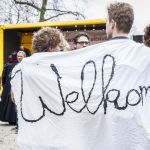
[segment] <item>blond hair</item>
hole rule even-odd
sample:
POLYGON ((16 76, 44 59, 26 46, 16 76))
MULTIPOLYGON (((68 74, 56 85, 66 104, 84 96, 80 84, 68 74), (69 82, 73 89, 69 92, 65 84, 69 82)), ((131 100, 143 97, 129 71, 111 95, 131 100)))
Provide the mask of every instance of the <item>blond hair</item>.
POLYGON ((109 21, 113 20, 117 23, 117 27, 118 31, 121 31, 125 33, 129 33, 130 30, 132 26, 134 18, 134 14, 132 6, 130 4, 122 2, 116 2, 111 4, 109 4, 111 5, 107 8, 108 12, 109 21))

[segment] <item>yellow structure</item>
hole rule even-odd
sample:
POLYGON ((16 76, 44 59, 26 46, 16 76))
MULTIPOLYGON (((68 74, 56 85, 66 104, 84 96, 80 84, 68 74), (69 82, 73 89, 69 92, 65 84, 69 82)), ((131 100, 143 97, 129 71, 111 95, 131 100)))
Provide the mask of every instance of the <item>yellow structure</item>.
POLYGON ((0 28, 0 43, 1 41, 0 48, 0 92, 1 94, 2 87, 1 83, 2 84, 1 80, 1 76, 3 68, 4 58, 3 60, 4 51, 3 50, 4 48, 2 43, 4 43, 4 37, 3 30, 4 29, 0 28))
MULTIPOLYGON (((0 82, 4 63, 6 63, 9 55, 12 51, 18 51, 20 46, 21 45, 22 45, 27 48, 32 52, 31 42, 33 33, 42 27, 50 26, 51 27, 59 28, 62 32, 66 33, 67 36, 71 34, 72 32, 72 36, 76 31, 86 31, 91 33, 94 32, 93 35, 97 36, 96 37, 92 39, 102 39, 97 37, 98 34, 100 34, 96 31, 104 31, 100 33, 104 33, 105 31, 106 20, 104 19, 99 19, 95 20, 82 20, 68 21, 50 22, 30 23, 20 24, 4 25, 0 26, 0 82)), ((69 42, 71 42, 71 39, 68 39, 69 42)), ((1 83, 0 85, 0 92, 1 90, 1 83)), ((69 37, 72 38, 72 37, 73 36, 69 37)))

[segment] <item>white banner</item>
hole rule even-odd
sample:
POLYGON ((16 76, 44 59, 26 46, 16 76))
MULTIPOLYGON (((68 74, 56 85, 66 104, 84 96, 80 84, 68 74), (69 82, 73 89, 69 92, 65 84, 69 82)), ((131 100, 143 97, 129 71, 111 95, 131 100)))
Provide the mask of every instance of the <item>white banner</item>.
POLYGON ((19 125, 18 140, 20 150, 150 150, 150 49, 129 39, 115 39, 78 50, 69 52, 60 52, 52 53, 46 52, 34 54, 30 57, 25 59, 13 69, 11 85, 16 101, 18 112, 18 121, 19 125))

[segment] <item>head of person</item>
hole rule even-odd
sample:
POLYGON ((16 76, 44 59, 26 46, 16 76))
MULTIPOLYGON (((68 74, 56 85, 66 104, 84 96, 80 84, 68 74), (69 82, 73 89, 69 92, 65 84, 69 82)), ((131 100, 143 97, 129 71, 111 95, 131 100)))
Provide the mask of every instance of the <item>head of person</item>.
POLYGON ((9 55, 8 58, 8 59, 9 64, 12 60, 12 55, 9 55))
POLYGON ((19 61, 20 63, 23 59, 24 58, 26 57, 26 53, 23 51, 18 51, 17 56, 18 63, 19 61))
POLYGON ((57 52, 61 50, 60 45, 63 35, 62 34, 59 30, 51 27, 45 27, 43 28, 38 31, 34 33, 32 40, 32 47, 34 52, 57 52))
POLYGON ((22 51, 24 51, 26 55, 26 57, 32 56, 31 55, 31 51, 27 48, 22 45, 21 45, 19 50, 22 51))
POLYGON ((90 39, 88 34, 84 32, 82 32, 78 33, 74 38, 73 41, 75 45, 75 49, 77 49, 85 47, 89 45, 89 43, 90 39))
POLYGON ((108 17, 107 19, 106 30, 107 38, 109 39, 113 37, 120 36, 127 36, 130 31, 131 28, 134 20, 134 12, 132 6, 130 4, 122 2, 114 2, 116 3, 111 3, 107 8, 108 17))
POLYGON ((18 52, 14 51, 9 55, 8 62, 11 63, 17 63, 18 62, 17 59, 17 53, 18 52))
POLYGON ((144 39, 144 44, 149 47, 150 47, 150 25, 149 25, 145 27, 144 32, 144 37, 143 35, 144 39))

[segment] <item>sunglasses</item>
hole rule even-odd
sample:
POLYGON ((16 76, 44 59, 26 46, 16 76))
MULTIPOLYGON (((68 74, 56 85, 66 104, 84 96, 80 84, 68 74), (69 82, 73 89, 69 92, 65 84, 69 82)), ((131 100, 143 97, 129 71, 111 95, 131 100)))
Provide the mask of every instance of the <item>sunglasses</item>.
POLYGON ((90 43, 86 41, 82 41, 78 42, 75 42, 81 45, 85 45, 83 44, 87 45, 90 43))

